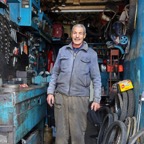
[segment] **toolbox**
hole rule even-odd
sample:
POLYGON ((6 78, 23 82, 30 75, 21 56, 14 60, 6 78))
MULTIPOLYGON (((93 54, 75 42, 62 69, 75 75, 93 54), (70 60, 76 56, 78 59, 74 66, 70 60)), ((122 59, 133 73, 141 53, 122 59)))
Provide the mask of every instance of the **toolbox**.
POLYGON ((27 144, 37 144, 37 141, 40 141, 40 144, 44 143, 43 142, 43 134, 44 124, 46 113, 46 105, 47 107, 46 100, 46 87, 44 86, 30 86, 32 87, 24 88, 18 88, 20 89, 14 92, 3 92, 3 90, 1 90, 0 97, 0 144, 16 144, 23 141, 27 141, 27 144), (38 139, 38 136, 35 135, 40 135, 38 139))

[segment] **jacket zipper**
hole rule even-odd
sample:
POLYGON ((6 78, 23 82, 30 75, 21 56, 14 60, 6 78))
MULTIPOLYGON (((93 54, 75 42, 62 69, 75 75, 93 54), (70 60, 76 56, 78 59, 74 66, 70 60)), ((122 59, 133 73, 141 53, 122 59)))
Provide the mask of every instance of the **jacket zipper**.
POLYGON ((73 70, 75 59, 77 55, 77 54, 79 51, 78 52, 74 53, 76 52, 73 52, 73 61, 71 74, 70 81, 69 90, 68 94, 70 95, 71 82, 73 70))

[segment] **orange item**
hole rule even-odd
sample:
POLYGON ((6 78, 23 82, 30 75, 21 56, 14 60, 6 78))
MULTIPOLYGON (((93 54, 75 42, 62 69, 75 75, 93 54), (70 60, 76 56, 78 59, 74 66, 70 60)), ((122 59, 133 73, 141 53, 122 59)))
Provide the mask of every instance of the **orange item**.
POLYGON ((108 64, 106 67, 108 73, 109 72, 113 72, 114 71, 114 67, 113 66, 108 64))
POLYGON ((119 65, 118 67, 118 71, 121 72, 123 72, 124 68, 123 70, 123 65, 119 65))
POLYGON ((25 42, 24 43, 23 50, 26 55, 28 55, 28 48, 25 42))

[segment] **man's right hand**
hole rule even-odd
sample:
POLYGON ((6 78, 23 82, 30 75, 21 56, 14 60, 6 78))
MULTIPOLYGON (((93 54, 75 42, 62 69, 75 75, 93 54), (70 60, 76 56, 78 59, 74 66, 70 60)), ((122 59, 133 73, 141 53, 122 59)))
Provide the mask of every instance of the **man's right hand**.
POLYGON ((47 98, 47 102, 50 106, 51 108, 53 106, 54 102, 54 95, 50 94, 48 94, 47 98))

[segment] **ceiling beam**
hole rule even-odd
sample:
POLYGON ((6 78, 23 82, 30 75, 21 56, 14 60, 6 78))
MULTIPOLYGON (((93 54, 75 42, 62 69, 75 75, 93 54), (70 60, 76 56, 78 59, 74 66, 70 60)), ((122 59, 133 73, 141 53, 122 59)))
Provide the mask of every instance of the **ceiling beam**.
POLYGON ((80 0, 73 0, 73 5, 80 5, 80 0))
POLYGON ((51 11, 54 12, 97 12, 108 11, 112 11, 105 8, 107 7, 103 5, 104 6, 64 6, 66 7, 59 6, 58 9, 55 9, 55 7, 51 8, 51 11))

